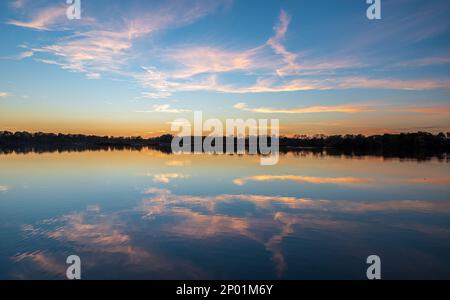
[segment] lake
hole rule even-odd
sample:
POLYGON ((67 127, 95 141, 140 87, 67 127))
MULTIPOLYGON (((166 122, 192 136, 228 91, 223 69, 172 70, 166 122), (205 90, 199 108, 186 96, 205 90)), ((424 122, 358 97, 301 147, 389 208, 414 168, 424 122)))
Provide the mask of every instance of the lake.
POLYGON ((450 171, 448 159, 419 160, 362 156, 329 155, 309 152, 291 152, 282 155, 276 166, 260 166, 260 157, 247 155, 170 154, 148 149, 137 151, 95 151, 52 153, 0 154, 0 279, 65 279, 68 255, 78 255, 81 259, 83 279, 366 279, 367 256, 378 255, 381 260, 383 279, 450 279, 450 171))

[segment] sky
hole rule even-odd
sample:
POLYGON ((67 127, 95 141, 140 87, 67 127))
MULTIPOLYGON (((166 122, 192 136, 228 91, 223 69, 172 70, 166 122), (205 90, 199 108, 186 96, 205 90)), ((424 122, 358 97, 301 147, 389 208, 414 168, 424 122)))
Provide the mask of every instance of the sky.
POLYGON ((381 20, 369 20, 366 16, 367 0, 264 0, 221 0, 149 1, 81 0, 81 19, 69 20, 66 15, 67 5, 65 0, 1 0, 0 7, 0 130, 75 133, 106 135, 128 135, 149 137, 171 132, 171 123, 178 118, 193 119, 193 111, 203 111, 203 118, 234 119, 280 119, 280 134, 371 134, 424 131, 437 133, 450 131, 450 0, 381 0, 381 20))

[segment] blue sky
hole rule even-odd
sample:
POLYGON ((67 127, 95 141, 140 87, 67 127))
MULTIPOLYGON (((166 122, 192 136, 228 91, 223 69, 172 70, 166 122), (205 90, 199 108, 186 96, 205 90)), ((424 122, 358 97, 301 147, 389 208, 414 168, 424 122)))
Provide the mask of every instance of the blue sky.
POLYGON ((81 0, 81 20, 67 20, 65 1, 13 0, 0 3, 0 130, 48 131, 151 136, 170 131, 170 121, 181 117, 192 118, 192 111, 202 110, 206 117, 227 118, 279 118, 282 134, 374 133, 423 130, 435 132, 450 130, 450 1, 382 0, 382 20, 367 20, 365 0, 317 1, 194 0, 180 1, 145 1, 81 0))

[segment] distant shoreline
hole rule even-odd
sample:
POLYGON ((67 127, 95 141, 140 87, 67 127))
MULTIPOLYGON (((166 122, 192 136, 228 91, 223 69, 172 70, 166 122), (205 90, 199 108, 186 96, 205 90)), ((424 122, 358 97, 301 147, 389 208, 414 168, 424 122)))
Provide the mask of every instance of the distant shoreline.
MULTIPOLYGON (((373 155, 387 157, 424 158, 431 157, 446 157, 450 150, 450 133, 433 134, 425 132, 389 134, 367 136, 359 135, 337 135, 329 136, 319 135, 311 137, 304 136, 290 137, 279 137, 279 147, 281 153, 306 151, 334 155, 373 155)), ((157 137, 145 139, 141 137, 113 137, 77 134, 67 134, 16 132, 0 131, 0 153, 59 152, 105 150, 121 150, 125 149, 138 150, 145 148, 155 149, 167 153, 171 153, 171 147, 172 135, 164 135, 157 137)), ((248 147, 248 138, 245 143, 248 147)))

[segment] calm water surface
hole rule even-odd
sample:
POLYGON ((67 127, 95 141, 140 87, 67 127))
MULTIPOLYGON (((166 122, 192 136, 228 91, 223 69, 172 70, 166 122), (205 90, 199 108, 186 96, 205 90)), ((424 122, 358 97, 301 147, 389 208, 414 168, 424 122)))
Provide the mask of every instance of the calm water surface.
POLYGON ((81 257, 83 279, 364 279, 367 266, 365 259, 372 254, 380 255, 382 262, 382 277, 388 279, 450 279, 450 170, 448 162, 435 160, 423 162, 375 157, 355 158, 292 153, 281 156, 278 166, 259 166, 259 158, 254 156, 173 155, 151 150, 138 151, 126 151, 0 155, 0 279, 65 279, 66 256, 75 254, 81 257))

